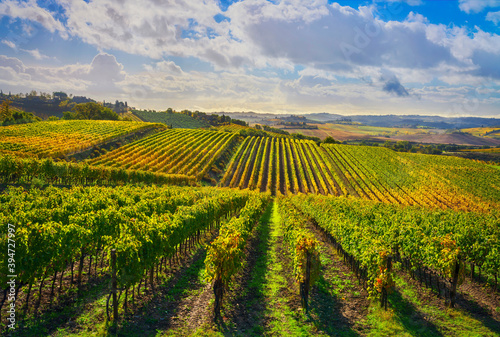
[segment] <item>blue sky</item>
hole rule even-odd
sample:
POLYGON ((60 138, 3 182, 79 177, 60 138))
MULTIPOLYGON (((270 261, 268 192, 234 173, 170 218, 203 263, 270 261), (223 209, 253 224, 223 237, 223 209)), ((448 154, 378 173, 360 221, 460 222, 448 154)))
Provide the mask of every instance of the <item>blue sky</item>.
POLYGON ((451 116, 479 116, 500 117, 500 0, 459 0, 455 1, 393 0, 349 1, 297 0, 277 1, 255 0, 227 1, 210 0, 188 1, 75 0, 25 1, 1 0, 0 5, 0 87, 4 92, 59 91, 112 101, 121 99, 138 108, 213 111, 246 111, 288 113, 327 112, 345 114, 417 114, 451 116))

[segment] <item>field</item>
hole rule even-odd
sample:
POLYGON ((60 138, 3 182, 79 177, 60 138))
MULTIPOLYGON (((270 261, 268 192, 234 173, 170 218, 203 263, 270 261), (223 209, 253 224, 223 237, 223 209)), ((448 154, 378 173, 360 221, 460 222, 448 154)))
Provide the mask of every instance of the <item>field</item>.
POLYGON ((464 132, 469 133, 475 136, 480 137, 486 137, 500 139, 500 127, 484 127, 482 128, 473 128, 463 129, 460 131, 464 132))
POLYGON ((128 118, 129 118, 133 121, 141 122, 144 120, 142 120, 137 116, 133 114, 133 113, 129 111, 130 112, 123 113, 122 112, 121 117, 128 118))
MULTIPOLYGON (((220 131, 233 132, 238 132, 242 130, 252 130, 252 131, 256 130, 248 126, 244 126, 237 124, 231 124, 227 125, 223 125, 216 127, 213 128, 220 131)), ((269 136, 281 138, 286 136, 284 135, 279 133, 261 130, 257 130, 269 136)))
POLYGON ((230 133, 200 130, 190 131, 186 129, 171 129, 127 145, 89 161, 90 165, 97 166, 114 167, 135 170, 149 171, 170 174, 182 174, 202 177, 207 173, 215 159, 235 140, 235 135, 230 133))
POLYGON ((0 128, 0 153, 14 153, 17 155, 42 157, 59 157, 77 152, 81 152, 89 148, 134 132, 159 126, 151 123, 135 122, 105 121, 53 121, 9 126, 0 128))
POLYGON ((233 132, 237 132, 241 130, 250 129, 248 128, 250 127, 237 124, 232 124, 228 125, 223 125, 215 128, 216 130, 223 131, 233 132))
POLYGON ((373 139, 391 138, 403 135, 407 135, 420 134, 425 135, 436 134, 445 131, 434 129, 423 129, 401 128, 395 128, 379 127, 354 124, 335 124, 327 123, 325 124, 310 124, 318 127, 318 129, 287 129, 290 133, 295 132, 303 133, 304 135, 316 137, 323 139, 330 136, 339 141, 359 140, 366 139, 366 140, 373 139))
POLYGON ((379 127, 353 124, 353 125, 325 123, 327 124, 310 124, 316 125, 319 129, 287 129, 290 133, 294 132, 298 132, 308 136, 323 138, 332 137, 336 140, 341 141, 376 141, 381 142, 388 141, 408 141, 421 143, 469 145, 480 146, 486 145, 491 146, 496 146, 500 145, 500 140, 494 128, 463 129, 461 133, 451 133, 441 129, 398 128, 379 127))
POLYGON ((230 162, 220 185, 225 187, 257 189, 263 192, 268 191, 285 195, 296 193, 306 193, 353 196, 388 203, 407 205, 419 205, 440 208, 451 208, 457 210, 486 210, 499 207, 500 179, 496 171, 482 164, 478 164, 461 158, 431 156, 395 152, 386 148, 343 145, 325 145, 317 146, 313 141, 295 140, 284 138, 271 138, 247 137, 230 162), (471 175, 475 177, 474 184, 470 179, 471 175))
POLYGON ((451 153, 449 154, 464 158, 476 160, 480 160, 485 162, 496 163, 500 163, 500 147, 496 147, 494 148, 490 148, 468 149, 464 149, 457 152, 451 153))
MULTIPOLYGON (((500 212, 500 172, 497 167, 461 158, 395 152, 386 148, 320 143, 287 137, 239 136, 236 130, 168 129, 78 163, 28 157, 22 147, 0 155, 0 260, 5 261, 0 268, 0 332, 9 336, 229 336, 500 336, 500 212), (8 321, 11 298, 16 297, 15 323, 8 321)), ((34 143, 38 134, 47 129, 43 145, 55 153, 66 150, 66 144, 49 135, 65 135, 67 124, 40 124, 40 130, 27 132, 20 124, 4 135, 25 134, 18 142, 34 143)), ((99 122, 73 124, 69 135, 104 130, 99 122)), ((147 123, 123 122, 132 125, 152 125, 147 123)))
POLYGON ((210 126, 205 123, 197 120, 192 117, 185 114, 178 113, 156 112, 147 111, 139 110, 135 110, 131 112, 131 113, 140 119, 147 122, 156 123, 162 123, 172 127, 173 128, 186 128, 193 129, 205 127, 210 126))

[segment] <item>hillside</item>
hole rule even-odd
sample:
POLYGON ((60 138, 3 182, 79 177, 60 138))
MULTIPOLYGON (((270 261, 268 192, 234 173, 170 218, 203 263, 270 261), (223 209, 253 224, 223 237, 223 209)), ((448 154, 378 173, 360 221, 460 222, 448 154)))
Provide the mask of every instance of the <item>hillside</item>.
MULTIPOLYGON (((488 127, 498 127, 500 124, 500 118, 462 117, 447 117, 435 116, 413 115, 343 115, 331 113, 310 113, 304 112, 301 116, 307 119, 309 124, 314 122, 323 123, 337 123, 340 121, 347 121, 371 126, 393 128, 420 128, 445 129, 458 129, 488 127)), ((251 124, 263 124, 274 125, 277 121, 270 123, 268 121, 280 117, 285 118, 292 117, 295 115, 285 114, 259 113, 250 112, 215 112, 219 115, 224 114, 233 118, 243 120, 251 124)))
POLYGON ((56 158, 87 150, 93 147, 119 138, 138 131, 155 128, 160 125, 155 124, 140 122, 104 121, 76 120, 60 121, 48 121, 2 127, 0 127, 0 153, 12 153, 23 156, 48 157, 56 158))
MULTIPOLYGON (((337 124, 326 123, 322 124, 309 124, 318 128, 316 129, 307 129, 299 128, 295 129, 287 128, 286 131, 300 133, 307 136, 323 138, 330 137, 340 141, 373 141, 377 142, 394 141, 408 141, 421 144, 450 144, 474 146, 496 146, 500 145, 500 140, 495 138, 496 133, 488 133, 480 128, 472 129, 475 133, 471 134, 465 131, 470 129, 464 129, 465 132, 452 132, 442 129, 409 128, 407 127, 383 127, 355 124, 337 124)), ((491 130, 491 128, 483 128, 486 130, 491 130)), ((276 127, 283 127, 279 125, 276 127)))
MULTIPOLYGON (((172 175, 185 175, 199 181, 205 179, 221 186, 244 189, 254 189, 264 192, 269 191, 274 195, 300 193, 353 196, 386 203, 469 210, 487 210, 498 206, 500 202, 500 183, 497 171, 485 165, 458 158, 395 152, 386 148, 344 145, 318 144, 312 141, 280 137, 258 136, 242 137, 233 132, 180 129, 170 129, 141 139, 84 162, 92 167, 97 167, 172 175), (468 176, 473 171, 476 177, 473 184, 468 176)), ((109 139, 131 131, 153 126, 148 123, 84 121, 56 121, 3 128, 3 151, 26 156, 29 152, 41 157, 48 156, 55 157, 84 149, 109 139), (84 133, 88 139, 86 145, 81 141, 84 133), (124 125, 130 129, 123 130, 124 125)))
POLYGON ((322 113, 318 114, 314 113, 304 115, 310 119, 317 120, 323 122, 335 121, 347 118, 353 122, 374 126, 383 127, 410 127, 414 128, 419 127, 424 127, 442 129, 459 129, 468 128, 491 127, 500 125, 500 118, 462 117, 449 117, 433 116, 411 115, 359 115, 343 116, 336 114, 322 113))
MULTIPOLYGON (((500 334, 500 291, 498 281, 500 270, 500 175, 497 167, 461 158, 397 152, 387 148, 323 143, 289 137, 241 136, 249 127, 226 125, 218 130, 173 128, 142 122, 60 121, 0 127, 0 141, 10 150, 0 154, 0 222, 0 259, 7 261, 15 254, 15 263, 2 264, 0 284, 17 283, 15 330, 0 322, 0 334, 16 336, 63 336, 88 335, 161 336, 237 335, 322 336, 328 335, 367 336, 495 336, 500 334), (140 130, 160 126, 164 130, 77 163, 50 159, 140 130), (15 252, 8 252, 8 244, 15 240, 15 252)), ((4 314, 12 300, 3 300, 0 309, 4 314)), ((0 286, 5 294, 11 286, 0 286)), ((367 133, 381 130, 365 128, 367 133)))
POLYGON ((454 144, 461 145, 486 146, 500 146, 500 139, 496 139, 485 137, 477 137, 469 134, 459 133, 448 133, 444 134, 424 135, 399 135, 394 137, 395 140, 405 140, 413 142, 426 143, 454 144))
POLYGON ((201 121, 197 120, 192 117, 185 114, 172 112, 173 113, 161 112, 153 112, 142 110, 134 110, 131 112, 142 120, 146 122, 157 123, 162 123, 173 128, 181 128, 194 129, 199 128, 208 127, 209 125, 201 121))
POLYGON ((326 145, 318 146, 312 141, 252 137, 245 140, 233 157, 221 181, 221 186, 254 189, 286 195, 294 193, 304 193, 340 195, 349 195, 386 203, 469 210, 498 207, 500 200, 499 177, 497 172, 485 165, 458 158, 395 152, 385 148, 343 145, 326 145), (473 184, 467 176, 473 173, 477 180, 473 184))
POLYGON ((491 138, 500 139, 500 127, 483 127, 479 128, 474 128, 464 129, 460 131, 471 134, 474 136, 479 137, 486 137, 491 138))
POLYGON ((171 129, 127 145, 87 162, 91 165, 156 172, 170 174, 184 174, 188 176, 197 176, 199 180, 210 170, 212 165, 225 150, 237 139, 235 134, 229 133, 199 130, 171 129))

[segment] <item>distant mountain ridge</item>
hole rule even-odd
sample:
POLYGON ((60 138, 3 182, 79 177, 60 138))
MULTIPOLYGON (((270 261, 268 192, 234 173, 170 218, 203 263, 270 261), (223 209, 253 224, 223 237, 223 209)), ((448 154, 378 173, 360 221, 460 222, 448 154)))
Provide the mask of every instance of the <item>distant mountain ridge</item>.
POLYGON ((416 115, 354 115, 350 116, 330 113, 279 114, 247 112, 212 112, 219 115, 224 114, 250 123, 267 124, 273 124, 278 118, 282 119, 288 116, 303 116, 307 119, 307 123, 314 123, 315 121, 319 123, 334 123, 349 120, 352 122, 373 126, 384 127, 423 127, 443 129, 455 129, 500 126, 500 118, 466 117, 449 117, 416 115))
POLYGON ((378 116, 368 115, 364 115, 344 116, 336 114, 322 113, 314 113, 310 114, 306 114, 307 118, 321 122, 334 122, 344 118, 349 118, 351 121, 373 126, 386 127, 427 127, 445 129, 459 129, 464 128, 487 127, 500 126, 500 118, 465 117, 450 117, 432 116, 410 115, 382 115, 378 116))

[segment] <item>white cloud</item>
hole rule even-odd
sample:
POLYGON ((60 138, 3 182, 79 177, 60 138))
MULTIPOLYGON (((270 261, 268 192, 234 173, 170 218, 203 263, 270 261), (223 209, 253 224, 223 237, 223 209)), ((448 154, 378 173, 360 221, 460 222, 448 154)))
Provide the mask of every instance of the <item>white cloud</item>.
POLYGON ((500 11, 496 11, 498 12, 489 12, 486 16, 486 20, 491 21, 497 25, 500 23, 500 11))
POLYGON ((37 60, 47 59, 50 57, 48 56, 43 54, 37 49, 30 50, 22 49, 21 50, 25 52, 26 52, 31 55, 31 56, 37 60))
MULTIPOLYGON (((100 53, 90 63, 68 65, 61 67, 29 67, 16 59, 0 62, 1 72, 0 82, 28 86, 50 91, 47 87, 54 87, 107 97, 111 93, 125 100, 139 102, 138 106, 161 108, 161 102, 172 101, 172 107, 210 110, 234 108, 265 111, 286 110, 287 104, 295 104, 298 110, 307 106, 341 109, 382 108, 385 102, 405 102, 407 108, 420 95, 423 99, 417 103, 428 108, 448 96, 443 90, 431 94, 428 102, 425 97, 426 91, 414 89, 416 83, 429 83, 435 79, 448 84, 463 86, 475 85, 489 79, 500 80, 500 36, 477 28, 473 30, 462 27, 431 24, 423 15, 411 12, 403 22, 381 17, 376 5, 362 6, 357 9, 322 0, 313 1, 287 0, 273 2, 265 0, 244 0, 233 4, 222 13, 216 0, 178 1, 143 0, 102 0, 98 1, 62 0, 64 24, 54 18, 53 14, 37 6, 36 1, 18 2, 8 0, 0 3, 0 15, 38 22, 50 31, 81 40, 94 46, 99 50, 118 50, 155 59, 155 63, 144 66, 144 71, 138 74, 127 74, 122 64, 112 54, 100 53), (169 56, 192 57, 210 63, 215 72, 191 72, 168 60, 169 56), (228 18, 218 24, 213 16, 221 13, 228 18), (285 81, 283 74, 296 74, 297 79, 285 81), (264 73, 269 70, 269 76, 254 76, 249 73, 264 73)), ((459 4, 464 11, 475 12, 487 7, 470 1, 463 1, 459 4)), ((13 48, 25 45, 7 35, 1 43, 13 48)), ((37 49, 24 49, 36 59, 47 58, 37 49)), ((421 5, 421 0, 402 0, 411 5, 421 5)), ((486 17, 495 22, 495 13, 489 13, 486 17)), ((399 6, 398 1, 386 0, 393 3, 386 6, 399 6)))
MULTIPOLYGON (((38 7, 33 0, 21 4, 10 0, 0 5, 6 15, 17 17, 26 17, 29 11, 40 12, 39 16, 34 15, 32 20, 40 22, 55 31, 66 32, 95 46, 100 50, 120 50, 161 60, 169 56, 194 57, 210 63, 216 71, 276 67, 292 72, 297 65, 331 72, 338 75, 350 77, 367 77, 363 72, 370 67, 377 68, 398 69, 401 81, 407 77, 402 70, 415 74, 416 69, 424 78, 431 69, 436 70, 444 63, 456 67, 475 67, 479 69, 475 74, 484 74, 481 68, 484 57, 475 56, 480 49, 496 56, 497 50, 491 50, 491 46, 499 46, 497 34, 484 35, 480 30, 472 34, 464 28, 430 24, 421 14, 411 12, 405 21, 384 21, 377 17, 376 6, 353 8, 329 3, 325 0, 310 1, 286 0, 274 3, 266 0, 245 0, 232 4, 224 14, 228 19, 217 24, 213 16, 221 13, 217 0, 179 1, 157 1, 105 0, 88 2, 73 0, 60 0, 66 19, 65 27, 47 11, 38 7)), ((161 61, 156 66, 158 71, 176 73, 183 70, 167 61, 161 61)), ((463 0, 460 5, 468 10, 478 10, 478 3, 463 0)), ((412 5, 419 5, 421 0, 405 0, 412 5)), ((494 0, 482 1, 485 6, 493 6, 494 0)), ((34 51, 32 56, 43 58, 34 51)))
POLYGON ((468 14, 471 13, 478 13, 488 7, 499 7, 500 5, 500 0, 459 0, 459 7, 460 9, 468 14))
MULTIPOLYGON (((274 60, 287 60, 293 64, 299 64, 310 68, 314 68, 349 77, 364 77, 363 72, 367 67, 396 68, 411 70, 417 69, 423 72, 437 67, 443 63, 459 65, 463 62, 452 55, 450 47, 442 44, 440 39, 430 39, 428 30, 430 26, 422 16, 413 14, 404 22, 385 22, 375 18, 370 8, 364 7, 357 10, 335 4, 325 7, 326 11, 315 10, 316 19, 308 22, 302 20, 300 15, 290 16, 295 11, 285 8, 292 5, 282 3, 275 5, 265 1, 254 1, 250 3, 240 2, 230 7, 226 14, 231 18, 233 34, 263 57, 269 65, 275 66, 274 60)), ((438 27, 435 29, 434 36, 448 35, 447 26, 438 27)), ((303 8, 300 12, 307 11, 307 8, 303 8)))
POLYGON ((156 62, 155 68, 159 71, 165 72, 170 74, 179 75, 183 74, 181 67, 176 64, 172 61, 162 61, 157 63, 156 62))
POLYGON ((2 55, 0 55, 0 66, 8 68, 10 68, 17 73, 21 73, 25 72, 25 67, 23 63, 23 62, 16 58, 13 58, 2 55))
POLYGON ((17 49, 17 47, 15 43, 11 41, 7 40, 3 39, 5 40, 3 40, 0 42, 15 50, 17 49))
POLYGON ((118 63, 114 55, 109 54, 105 53, 101 53, 96 55, 92 61, 88 74, 88 78, 95 83, 104 83, 122 81, 125 77, 125 73, 123 70, 123 64, 118 63))
MULTIPOLYGON (((162 61, 152 66, 146 66, 145 71, 135 74, 127 74, 113 55, 107 54, 98 54, 90 64, 75 64, 58 67, 38 67, 26 66, 18 59, 0 55, 0 87, 8 87, 15 91, 27 92, 35 88, 40 91, 62 90, 73 94, 90 96, 96 99, 116 99, 128 101, 130 105, 144 108, 165 109, 170 106, 176 109, 186 109, 206 111, 243 111, 300 113, 325 111, 351 114, 356 113, 416 113, 425 114, 453 110, 450 101, 466 102, 475 88, 471 86, 462 86, 458 88, 438 87, 425 87, 421 89, 406 89, 397 85, 398 78, 402 87, 400 74, 387 71, 381 71, 377 67, 365 69, 378 83, 364 82, 345 83, 333 76, 331 72, 309 68, 304 69, 298 79, 290 80, 250 75, 240 72, 209 72, 183 71, 173 61, 162 61), (387 93, 381 90, 379 85, 386 85, 387 93), (404 96, 404 89, 410 94, 404 96)), ((494 97, 499 88, 492 87, 487 90, 483 90, 479 99, 478 110, 469 113, 487 115, 493 113, 495 107, 487 104, 498 104, 494 97)))
POLYGON ((76 94, 93 95, 99 98, 107 98, 110 93, 122 92, 117 84, 126 79, 126 74, 123 70, 123 66, 117 62, 116 58, 112 55, 102 53, 95 56, 91 64, 75 64, 58 67, 26 66, 20 59, 0 55, 0 68, 2 68, 2 74, 9 75, 4 77, 0 76, 0 83, 6 84, 14 88, 21 88, 23 92, 35 88, 38 90, 51 92, 58 88, 62 90, 70 91, 76 94))
POLYGON ((49 11, 38 6, 35 0, 19 1, 5 0, 0 3, 0 16, 8 16, 12 18, 17 18, 37 22, 43 26, 43 27, 51 32, 59 32, 62 38, 67 38, 66 30, 62 23, 55 19, 49 11))
POLYGON ((225 33, 224 24, 217 24, 213 16, 221 12, 215 0, 197 1, 159 1, 155 0, 143 1, 122 1, 106 0, 89 2, 68 0, 61 0, 67 19, 67 27, 72 34, 81 38, 88 43, 104 49, 113 49, 122 50, 135 54, 143 55, 154 58, 160 58, 165 55, 176 55, 180 56, 199 53, 211 45, 219 45, 224 41, 218 41, 217 36, 213 39, 208 38, 210 33, 220 36, 225 33))

